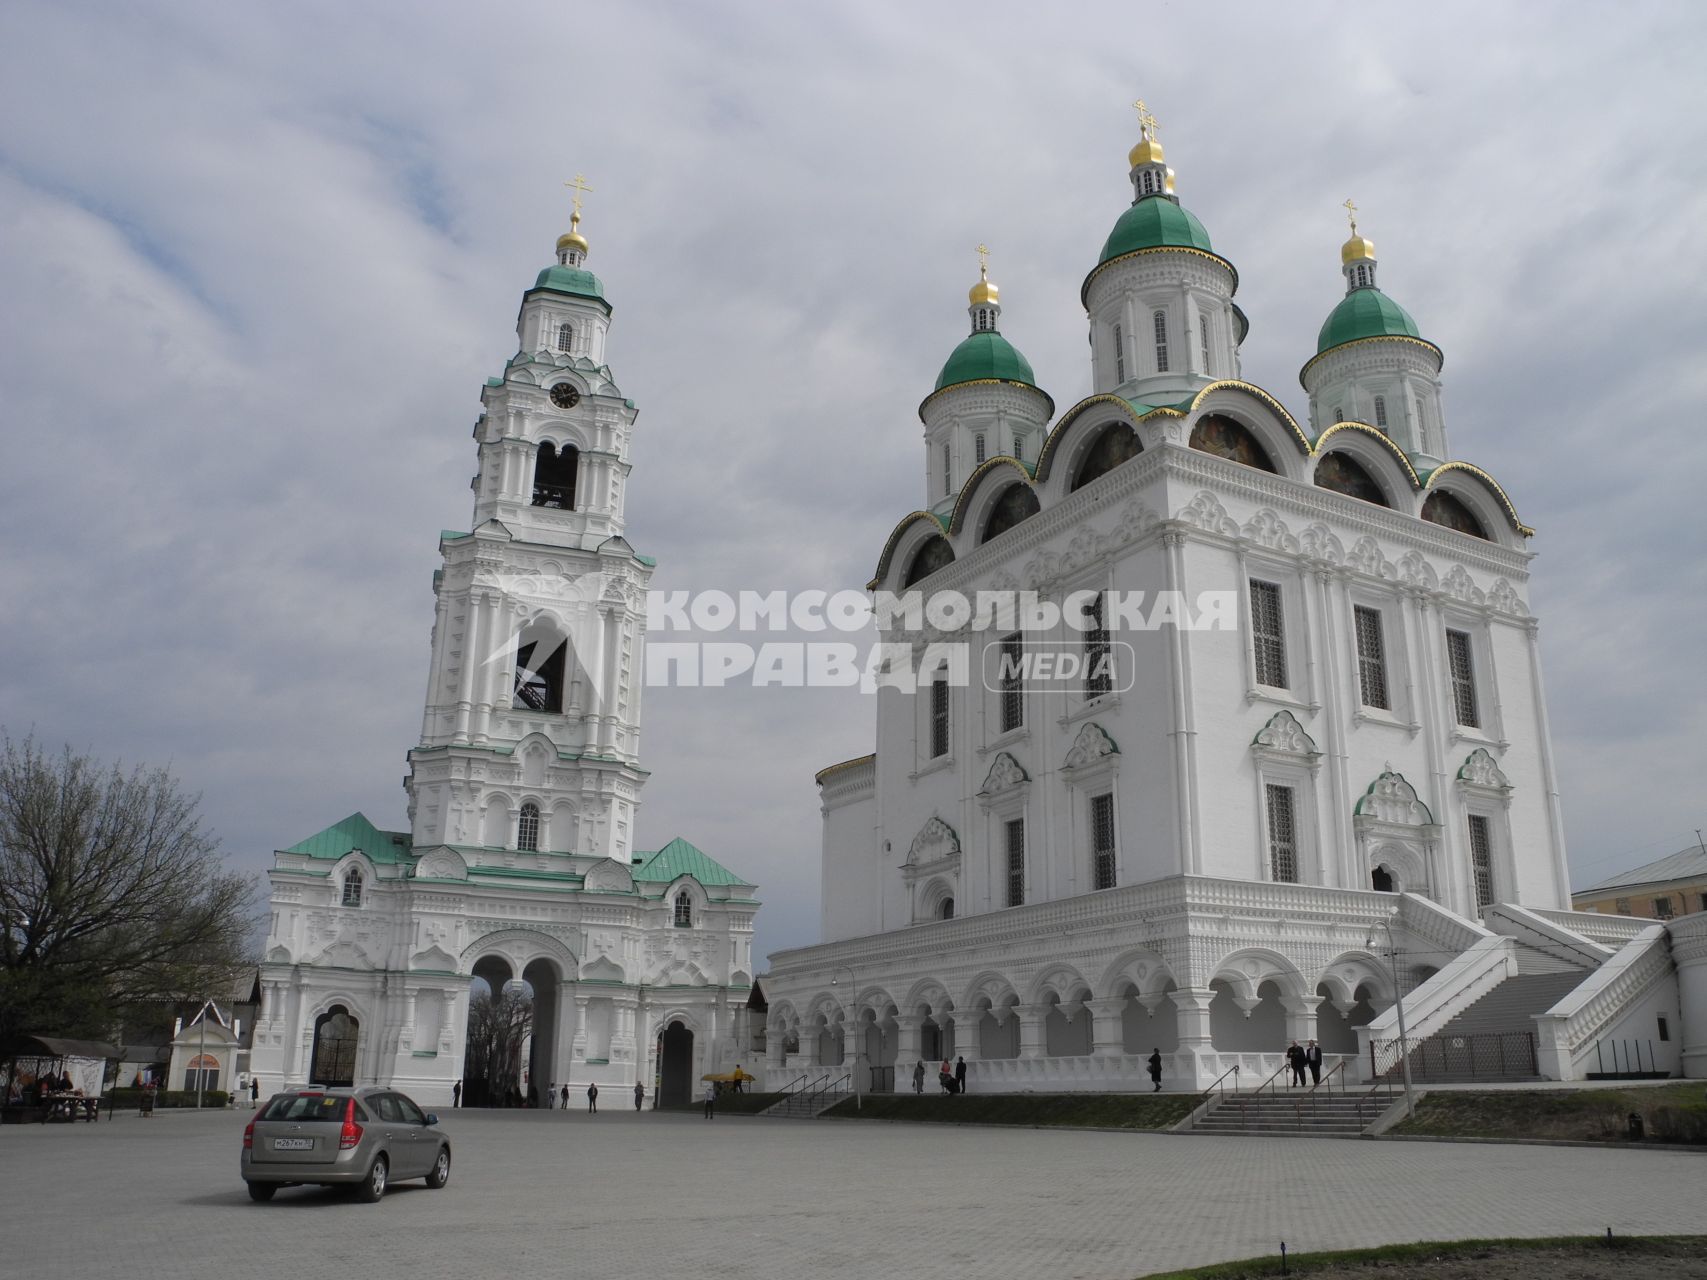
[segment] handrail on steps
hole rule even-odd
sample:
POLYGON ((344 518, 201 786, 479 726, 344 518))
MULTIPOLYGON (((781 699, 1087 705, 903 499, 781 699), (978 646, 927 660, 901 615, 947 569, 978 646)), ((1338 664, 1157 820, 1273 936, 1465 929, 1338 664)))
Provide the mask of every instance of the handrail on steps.
MULTIPOLYGON (((1218 1093, 1224 1095, 1225 1089, 1223 1083, 1229 1075, 1236 1076, 1240 1073, 1240 1065, 1236 1063, 1221 1073, 1221 1074, 1204 1089, 1200 1092, 1199 1102, 1191 1114, 1191 1125, 1195 1127, 1198 1114, 1210 1100, 1211 1094, 1218 1093)), ((1237 1092, 1237 1081, 1235 1081, 1235 1095, 1237 1092)))

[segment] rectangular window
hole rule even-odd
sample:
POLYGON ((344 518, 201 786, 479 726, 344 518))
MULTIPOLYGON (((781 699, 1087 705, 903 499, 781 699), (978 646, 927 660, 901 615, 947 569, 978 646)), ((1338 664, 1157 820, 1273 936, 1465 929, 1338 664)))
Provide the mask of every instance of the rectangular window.
POLYGON ((947 755, 949 748, 949 684, 945 674, 931 683, 931 697, 930 756, 934 759, 947 755))
POLYGON ((1199 319, 1201 355, 1202 364, 1201 371, 1204 376, 1211 376, 1210 329, 1208 315, 1200 314, 1199 319))
POLYGON ((1161 373, 1169 371, 1169 362, 1165 311, 1158 310, 1153 313, 1154 338, 1157 372, 1161 373))
POLYGON ((1271 878, 1278 882, 1296 883, 1298 879, 1294 794, 1292 787, 1276 784, 1266 784, 1266 796, 1271 878))
POLYGON ((1388 426, 1385 397, 1377 394, 1374 398, 1375 425, 1385 431, 1388 426))
POLYGON ((1106 594, 1098 591, 1090 608, 1085 611, 1085 616, 1092 624, 1084 633, 1084 649, 1086 678, 1085 685, 1087 699, 1107 695, 1113 687, 1112 646, 1105 620, 1106 594))
POLYGON ((986 459, 986 439, 984 434, 980 433, 975 436, 975 465, 981 465, 986 459))
POLYGON ((1476 904, 1479 911, 1493 904, 1494 898, 1491 840, 1489 820, 1485 815, 1471 815, 1468 820, 1471 858, 1476 904))
POLYGON ((1025 882, 1025 827, 1024 818, 1008 820, 1005 824, 1005 836, 1007 875, 1007 906, 1023 905, 1025 882))
POLYGON ((1001 641, 999 678, 1000 698, 1000 725, 1003 733, 1023 726, 1023 638, 1018 634, 1013 634, 1001 641))
POLYGON ((1479 727, 1480 723, 1474 675, 1471 638, 1467 632, 1448 630, 1446 636, 1449 665, 1457 723, 1469 727, 1479 727))
POLYGON ((1116 867, 1114 801, 1112 793, 1091 797, 1090 812, 1093 864, 1093 883, 1096 890, 1112 888, 1116 882, 1116 867))
POLYGON ((1023 460, 1022 439, 1018 434, 1013 436, 1012 447, 1012 457, 1023 460))
POLYGON ((1288 688, 1281 594, 1279 584, 1253 579, 1249 582, 1256 680, 1258 684, 1274 688, 1288 688))
POLYGON ((949 444, 944 444, 942 451, 943 491, 945 496, 953 494, 951 470, 951 452, 949 444))
POLYGON ((1669 1041, 1669 1027, 1667 1018, 1664 1016, 1657 1016, 1657 1023, 1658 1039, 1663 1042, 1669 1041))
POLYGON ((1117 384, 1126 382, 1125 366, 1123 334, 1122 325, 1116 324, 1113 332, 1116 376, 1117 384))
POLYGON ((1655 898, 1653 902, 1654 910, 1654 917, 1658 919, 1671 919, 1673 915, 1673 905, 1670 896, 1655 898))
POLYGON ((1615 898, 1615 913, 1628 916, 1632 914, 1631 903, 1629 898, 1625 897, 1615 898))
POLYGON ((1359 671, 1361 701, 1363 705, 1383 709, 1390 709, 1384 651, 1384 642, 1381 613, 1378 609, 1362 606, 1354 606, 1354 619, 1359 671))

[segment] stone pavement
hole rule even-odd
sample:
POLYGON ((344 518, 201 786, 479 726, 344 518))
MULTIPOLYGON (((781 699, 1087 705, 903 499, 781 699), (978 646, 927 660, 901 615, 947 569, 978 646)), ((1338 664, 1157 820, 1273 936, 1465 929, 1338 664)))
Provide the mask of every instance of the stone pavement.
POLYGON ((740 1276, 743 1280, 929 1276, 957 1280, 1114 1278, 1277 1251, 1341 1248, 1429 1238, 1698 1230, 1707 1165, 1700 1154, 1571 1148, 1048 1131, 831 1121, 790 1121, 625 1111, 613 1102, 606 1114, 454 1111, 442 1116, 456 1159, 447 1190, 399 1185, 376 1207, 322 1189, 286 1189, 270 1204, 251 1204, 236 1173, 244 1111, 0 1129, 0 1272, 33 1280, 288 1276, 295 1280, 528 1280, 532 1277, 740 1276))

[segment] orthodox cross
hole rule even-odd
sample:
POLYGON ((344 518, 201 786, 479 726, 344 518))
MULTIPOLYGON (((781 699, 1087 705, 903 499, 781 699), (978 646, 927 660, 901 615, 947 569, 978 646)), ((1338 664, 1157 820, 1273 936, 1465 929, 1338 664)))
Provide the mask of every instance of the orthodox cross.
POLYGON ((573 181, 565 181, 563 185, 576 189, 573 199, 573 212, 578 216, 582 209, 582 194, 595 190, 585 183, 584 175, 578 173, 573 181))
POLYGON ((1357 225, 1355 217, 1357 207, 1349 197, 1343 203, 1343 207, 1347 208, 1351 231, 1355 235, 1357 231, 1357 225))

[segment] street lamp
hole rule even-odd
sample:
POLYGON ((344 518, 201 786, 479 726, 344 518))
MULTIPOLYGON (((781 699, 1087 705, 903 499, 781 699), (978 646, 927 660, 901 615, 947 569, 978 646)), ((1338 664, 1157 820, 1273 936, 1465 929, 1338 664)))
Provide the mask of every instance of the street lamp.
MULTIPOLYGON (((1407 1118, 1414 1112, 1414 1103, 1411 1070, 1408 1057, 1408 1044, 1401 986, 1396 965, 1397 952, 1389 920, 1384 918, 1375 922, 1386 932, 1388 947, 1386 958, 1395 993, 1395 1004, 1398 1024, 1401 1065, 1405 1096, 1405 1114, 1407 1118)), ((1376 942, 1372 933, 1365 942, 1372 949, 1376 942)))
MULTIPOLYGON (((851 966, 844 964, 834 967, 838 970, 846 971, 849 976, 849 997, 843 1001, 849 1025, 857 1028, 856 1013, 852 1002, 857 994, 857 981, 851 966)), ((860 1052, 856 1054, 853 1073, 856 1096, 856 1110, 862 1110, 862 1089, 857 1070, 858 1057, 863 1056, 863 1044, 860 1045, 860 1052)), ((839 980, 833 976, 830 984, 835 987, 839 980)))

